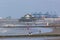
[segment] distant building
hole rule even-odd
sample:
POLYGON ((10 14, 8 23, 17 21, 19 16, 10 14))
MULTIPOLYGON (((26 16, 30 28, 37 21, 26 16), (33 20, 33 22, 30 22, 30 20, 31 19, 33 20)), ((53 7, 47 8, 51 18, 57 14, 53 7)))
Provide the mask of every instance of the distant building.
POLYGON ((35 21, 37 19, 30 14, 26 14, 25 16, 18 20, 21 22, 21 21, 24 22, 28 22, 35 21))

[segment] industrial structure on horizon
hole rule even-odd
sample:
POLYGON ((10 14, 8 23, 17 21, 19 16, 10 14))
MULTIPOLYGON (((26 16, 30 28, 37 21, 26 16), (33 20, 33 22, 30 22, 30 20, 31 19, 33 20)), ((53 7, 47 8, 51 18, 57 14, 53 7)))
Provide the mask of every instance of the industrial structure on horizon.
POLYGON ((9 18, 11 19, 7 18, 0 18, 0 27, 27 27, 27 26, 31 27, 35 27, 36 25, 36 27, 41 26, 49 26, 51 24, 55 24, 56 22, 56 24, 60 23, 60 18, 57 16, 52 16, 52 17, 47 14, 32 14, 34 15, 30 14, 26 14, 25 16, 20 18, 21 19, 13 19, 9 18), (48 16, 49 16, 49 17, 48 18, 48 16))

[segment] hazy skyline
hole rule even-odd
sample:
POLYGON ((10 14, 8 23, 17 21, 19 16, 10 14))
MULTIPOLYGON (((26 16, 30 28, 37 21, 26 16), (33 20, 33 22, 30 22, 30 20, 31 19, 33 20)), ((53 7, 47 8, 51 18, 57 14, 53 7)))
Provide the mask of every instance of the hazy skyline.
POLYGON ((44 13, 47 11, 56 11, 57 14, 60 15, 60 0, 0 0, 0 17, 4 17, 11 16, 14 18, 18 18, 26 14, 26 13, 37 12, 42 11, 44 13))

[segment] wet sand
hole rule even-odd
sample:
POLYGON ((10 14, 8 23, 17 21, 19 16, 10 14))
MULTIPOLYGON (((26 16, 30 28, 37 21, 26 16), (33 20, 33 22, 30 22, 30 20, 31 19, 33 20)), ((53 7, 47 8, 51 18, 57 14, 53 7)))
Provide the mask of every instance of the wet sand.
POLYGON ((14 37, 4 38, 6 37, 0 38, 0 40, 60 40, 60 37, 48 37, 44 36, 46 37, 14 37))

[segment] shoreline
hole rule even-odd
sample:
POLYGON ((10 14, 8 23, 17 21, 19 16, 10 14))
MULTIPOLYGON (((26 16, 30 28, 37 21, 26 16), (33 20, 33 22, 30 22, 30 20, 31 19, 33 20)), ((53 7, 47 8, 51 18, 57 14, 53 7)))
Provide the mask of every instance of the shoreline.
POLYGON ((0 36, 0 38, 6 38, 17 37, 60 37, 60 34, 32 34, 34 35, 28 34, 30 35, 16 35, 10 36, 12 35, 8 36, 0 36))

